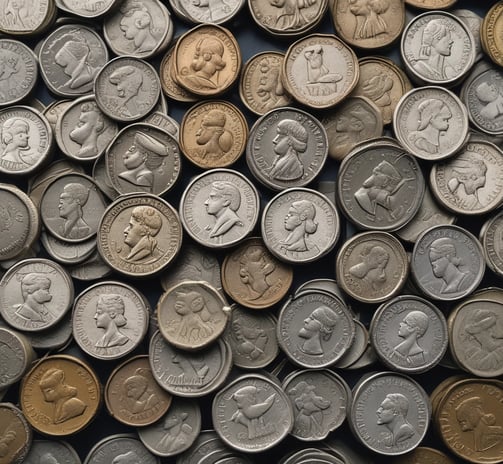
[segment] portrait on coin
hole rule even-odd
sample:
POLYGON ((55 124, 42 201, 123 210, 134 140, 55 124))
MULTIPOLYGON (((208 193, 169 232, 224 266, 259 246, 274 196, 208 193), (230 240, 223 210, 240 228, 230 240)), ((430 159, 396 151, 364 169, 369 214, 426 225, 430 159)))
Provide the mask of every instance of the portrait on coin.
POLYGON ((101 134, 109 127, 105 117, 94 102, 85 102, 80 107, 80 113, 77 125, 69 133, 69 138, 80 146, 77 155, 80 158, 95 158, 101 151, 98 146, 98 141, 101 134))
POLYGON ((250 246, 244 250, 239 261, 240 265, 239 272, 240 280, 246 285, 248 292, 248 299, 255 300, 262 297, 271 287, 272 283, 269 283, 268 276, 273 273, 276 267, 266 251, 260 247, 250 246))
POLYGON ((312 311, 307 318, 303 320, 303 325, 298 332, 298 336, 303 340, 299 346, 299 348, 303 353, 314 356, 324 356, 323 342, 330 340, 337 325, 338 317, 334 310, 327 306, 321 305, 312 311))
POLYGON ((307 76, 306 89, 311 96, 325 96, 337 92, 337 83, 343 79, 342 75, 330 71, 326 64, 324 62, 324 50, 322 45, 317 45, 306 47, 304 51, 304 57, 306 61, 306 68, 307 76))
POLYGON ((315 234, 318 228, 318 224, 315 219, 316 215, 316 208, 312 201, 306 200, 299 200, 292 202, 284 219, 284 228, 288 233, 286 237, 280 241, 280 250, 288 256, 294 256, 297 252, 316 251, 319 249, 315 242, 309 236, 315 234))
POLYGON ((202 148, 198 150, 199 156, 203 159, 214 160, 218 160, 231 150, 234 142, 234 138, 232 134, 226 127, 227 118, 224 112, 217 110, 211 110, 203 116, 200 126, 195 135, 196 143, 202 148))
POLYGON ((187 421, 189 417, 188 413, 184 412, 175 413, 167 415, 164 421, 163 428, 166 432, 164 436, 159 440, 159 444, 162 449, 168 452, 172 452, 181 448, 185 448, 188 443, 191 442, 191 435, 193 431, 193 428, 187 421))
POLYGON ((208 215, 215 216, 215 222, 213 226, 207 225, 205 230, 209 231, 209 238, 217 238, 222 236, 236 227, 243 227, 243 222, 237 213, 241 204, 241 195, 240 191, 232 182, 226 181, 216 181, 211 184, 211 189, 207 198, 204 203, 208 215))
POLYGON ((386 268, 389 262, 390 254, 382 246, 374 244, 367 244, 362 249, 359 255, 359 262, 353 265, 349 269, 349 273, 355 278, 366 284, 366 288, 374 292, 379 291, 386 283, 387 279, 386 268))
POLYGON ((104 330, 103 336, 95 342, 96 348, 110 348, 124 345, 131 339, 119 329, 127 326, 127 319, 125 315, 125 304, 123 298, 117 294, 103 294, 99 296, 96 305, 96 310, 94 316, 96 327, 104 330))
POLYGON ((383 440, 385 446, 389 448, 394 447, 411 438, 417 433, 412 425, 407 419, 409 408, 409 401, 407 397, 400 393, 390 393, 384 398, 376 412, 378 425, 383 425, 388 429, 389 433, 383 440))
POLYGON ((280 75, 280 65, 275 64, 266 58, 263 58, 260 62, 258 68, 260 73, 257 88, 257 94, 261 101, 262 106, 261 107, 262 112, 267 112, 268 110, 282 106, 287 106, 290 101, 281 82, 280 75))
POLYGON ((9 100, 9 94, 12 89, 16 88, 19 78, 18 74, 22 67, 20 61, 20 56, 15 52, 7 50, 2 50, 2 54, 0 56, 0 99, 4 101, 4 102, 9 100))
POLYGON ((274 28, 283 31, 301 29, 309 23, 309 19, 305 15, 302 10, 318 4, 319 0, 269 0, 270 5, 280 10, 274 18, 275 22, 274 28))
POLYGON ((498 88, 496 84, 492 82, 481 82, 475 89, 475 93, 477 97, 483 104, 483 106, 480 110, 480 115, 487 119, 494 120, 503 114, 503 95, 500 88, 498 88))
POLYGON ((128 224, 124 231, 124 244, 129 248, 129 252, 122 258, 129 262, 139 264, 148 264, 156 262, 164 255, 164 251, 159 247, 156 237, 159 233, 162 227, 163 223, 161 215, 155 208, 145 205, 135 207, 132 211, 128 224))
POLYGON ((214 332, 213 319, 212 315, 203 296, 197 291, 192 290, 187 292, 181 291, 176 292, 176 300, 174 306, 175 311, 180 317, 177 323, 176 330, 177 336, 185 343, 189 343, 193 342, 198 343, 212 336, 214 332))
POLYGON ((120 10, 123 16, 120 21, 120 29, 123 33, 126 39, 133 44, 134 54, 142 54, 152 52, 158 46, 159 42, 155 36, 158 31, 154 31, 154 23, 152 13, 148 7, 148 2, 144 2, 140 0, 128 0, 121 5, 120 10))
POLYGON ((446 185, 455 198, 456 204, 460 207, 467 210, 481 209, 483 206, 479 198, 479 192, 486 184, 487 164, 481 159, 473 157, 464 153, 462 153, 448 163, 449 178, 446 185))
POLYGON ((131 414, 140 414, 149 410, 155 407, 159 404, 160 400, 156 393, 150 388, 149 384, 151 375, 148 369, 140 368, 135 370, 134 374, 126 378, 124 382, 122 398, 123 399, 123 403, 131 414))
POLYGON ((425 363, 425 354, 427 354, 425 348, 419 345, 418 340, 424 336, 428 329, 429 325, 429 318, 424 312, 417 310, 413 310, 408 313, 399 324, 398 336, 404 340, 393 347, 392 356, 397 357, 401 362, 405 361, 408 367, 419 366, 425 363))
POLYGON ((15 444, 13 445, 17 437, 17 434, 15 430, 6 430, 0 438, 0 459, 6 456, 13 451, 15 444))
POLYGON ((3 12, 6 24, 17 29, 28 29, 31 25, 31 12, 32 4, 31 0, 6 0, 4 4, 3 12))
POLYGON ((64 370, 56 368, 49 368, 42 376, 38 384, 44 397, 45 402, 53 404, 52 424, 60 424, 74 418, 83 415, 87 406, 82 400, 78 398, 78 389, 66 383, 64 370))
POLYGON ((51 313, 45 304, 51 301, 53 297, 50 292, 50 288, 52 284, 51 279, 45 274, 33 272, 24 275, 21 280, 21 291, 23 299, 23 303, 14 306, 16 315, 31 322, 44 323, 50 321, 53 317, 51 313))
POLYGON ((4 121, 0 129, 1 133, 0 166, 1 165, 8 169, 18 169, 25 168, 34 164, 38 159, 37 154, 32 151, 32 147, 29 145, 30 133, 30 124, 25 118, 13 117, 4 121))
POLYGON ((118 68, 109 75, 109 82, 116 87, 117 95, 110 98, 115 103, 117 111, 127 117, 132 117, 140 113, 140 102, 137 98, 139 95, 143 85, 143 74, 141 70, 134 66, 130 65, 125 65, 118 68))
POLYGON ((141 459, 135 451, 129 451, 125 453, 118 455, 113 459, 111 464, 137 464, 141 462, 142 461, 141 459))
POLYGON ((387 12, 390 7, 390 0, 349 0, 349 10, 355 17, 355 27, 353 35, 353 39, 374 39, 379 35, 388 33, 388 26, 382 15, 387 12))
POLYGON ((223 58, 224 52, 224 45, 217 37, 207 37, 200 40, 196 45, 192 62, 188 68, 183 68, 184 80, 188 81, 193 88, 199 90, 214 90, 219 88, 219 76, 221 71, 226 67, 227 63, 223 58))

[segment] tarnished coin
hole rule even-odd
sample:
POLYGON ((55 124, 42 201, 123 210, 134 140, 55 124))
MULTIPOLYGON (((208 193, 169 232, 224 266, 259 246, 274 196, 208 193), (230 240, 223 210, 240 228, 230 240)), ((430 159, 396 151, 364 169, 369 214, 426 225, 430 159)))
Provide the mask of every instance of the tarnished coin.
POLYGON ((368 231, 354 236, 343 244, 337 256, 336 269, 337 281, 344 291, 357 300, 367 303, 377 303, 382 302, 398 294, 404 285, 408 275, 408 260, 405 250, 399 241, 389 233, 368 231))
POLYGON ((82 0, 55 0, 56 6, 60 9, 69 13, 85 18, 96 18, 109 12, 120 0, 101 0, 97 1, 93 0, 82 2, 82 0))
POLYGON ((160 96, 160 82, 156 71, 150 64, 140 59, 131 57, 118 57, 108 62, 97 74, 94 83, 94 91, 96 102, 101 110, 109 117, 120 122, 132 122, 143 118, 155 108, 160 96))
POLYGON ((437 419, 440 435, 444 443, 451 452, 464 460, 478 464, 500 464, 503 454, 503 441, 502 422, 501 418, 503 414, 503 383, 499 381, 492 381, 477 379, 466 379, 456 383, 449 388, 438 407, 437 419))
POLYGON ((497 377, 503 375, 503 303, 481 297, 474 297, 469 301, 460 303, 449 316, 449 334, 451 351, 456 362, 465 370, 479 377, 497 377))
POLYGON ((160 464, 159 458, 150 453, 150 452, 135 435, 121 434, 109 436, 101 440, 90 450, 85 459, 83 464, 127 464, 131 463, 154 464, 160 464))
POLYGON ((328 0, 315 0, 288 2, 277 0, 273 0, 265 2, 260 0, 248 0, 248 4, 251 14, 257 25, 273 35, 289 37, 292 36, 299 36, 312 29, 318 25, 327 9, 328 0))
POLYGON ((369 449, 380 454, 391 456, 407 453, 417 447, 427 433, 431 413, 428 396, 418 383, 405 375, 389 372, 382 372, 365 377, 355 388, 350 414, 350 426, 355 436, 369 449))
POLYGON ((93 30, 85 26, 74 24, 67 24, 59 27, 47 36, 41 46, 39 53, 40 68, 42 77, 49 90, 57 95, 65 97, 74 97, 92 93, 94 80, 100 69, 108 62, 108 49, 100 36, 93 30))
POLYGON ((160 297, 157 307, 157 313, 159 329, 168 342, 178 348, 186 350, 197 350, 207 347, 217 339, 224 332, 228 319, 229 308, 220 293, 213 287, 205 282, 185 281, 176 285, 167 291, 160 297))
POLYGON ((0 391, 8 387, 19 381, 36 358, 36 355, 30 343, 28 338, 21 333, 6 328, 0 327, 0 358, 2 362, 0 368, 0 391))
POLYGON ((294 421, 292 407, 287 395, 276 383, 263 376, 256 374, 249 374, 240 377, 220 390, 215 396, 212 406, 212 418, 215 429, 225 443, 235 449, 250 453, 257 453, 271 448, 281 442, 292 429, 294 421))
POLYGON ((370 56, 359 59, 359 78, 356 86, 352 93, 353 96, 360 95, 366 97, 373 101, 379 108, 382 115, 383 123, 387 124, 391 123, 393 119, 393 115, 396 105, 402 96, 407 92, 412 89, 412 85, 407 76, 397 64, 387 57, 375 56, 370 56))
POLYGON ((448 340, 447 323, 444 316, 438 308, 426 300, 412 295, 401 295, 385 303, 374 313, 370 327, 371 338, 374 348, 381 361, 393 370, 406 373, 418 373, 426 371, 434 367, 442 358, 447 350, 448 340))
POLYGON ((63 441, 34 440, 25 461, 22 462, 25 464, 57 464, 61 463, 68 464, 81 464, 81 461, 75 449, 69 444, 63 441))
POLYGON ((101 282, 89 287, 78 295, 74 302, 72 320, 74 339, 84 352, 96 358, 106 360, 112 360, 120 358, 133 351, 141 343, 148 329, 149 315, 149 308, 144 297, 136 289, 120 282, 110 281, 101 282))
POLYGON ((411 272, 417 286, 425 295, 438 300, 453 300, 462 298, 472 292, 479 284, 484 274, 485 266, 482 247, 478 241, 471 233, 460 227, 453 225, 449 226, 436 226, 427 230, 419 236, 415 244, 411 260, 411 272))
POLYGON ((93 96, 87 96, 76 100, 70 103, 62 112, 58 118, 55 131, 56 141, 62 152, 69 157, 77 161, 90 161, 95 160, 103 153, 118 131, 117 123, 106 116, 98 107, 93 96))
POLYGON ((292 97, 299 102, 315 109, 321 109, 334 106, 347 96, 354 88, 358 82, 359 72, 357 57, 351 48, 334 35, 314 34, 303 38, 292 44, 287 51, 284 60, 282 78, 283 84, 292 97))
POLYGON ((282 386, 284 391, 288 394, 294 410, 294 426, 291 432, 292 435, 302 441, 318 441, 327 437, 329 433, 340 427, 346 418, 346 414, 350 403, 350 392, 349 387, 339 375, 327 369, 310 369, 292 372, 283 382, 282 386))
POLYGON ((62 319, 73 303, 74 290, 72 280, 66 271, 58 264, 49 260, 40 258, 33 258, 21 261, 10 268, 4 275, 0 281, 0 314, 12 327, 24 331, 35 331, 49 328, 62 319))
POLYGON ((503 242, 500 237, 503 237, 503 212, 499 212, 493 216, 482 226, 480 234, 480 239, 484 252, 486 263, 491 270, 498 276, 503 276, 503 247, 502 249, 503 242))
POLYGON ((379 137, 383 134, 383 122, 380 108, 369 99, 365 97, 353 96, 345 99, 343 103, 334 110, 324 116, 321 122, 326 130, 328 138, 328 152, 331 157, 340 161, 360 142, 379 137))
POLYGON ((1 138, 0 173, 14 175, 26 175, 31 174, 42 167, 50 158, 53 144, 53 132, 46 118, 35 109, 25 106, 11 106, 0 111, 0 128, 1 138))
POLYGON ((267 204, 263 212, 261 227, 263 240, 270 252, 281 260, 294 264, 307 263, 315 261, 330 252, 339 237, 340 229, 339 217, 334 205, 323 195, 314 190, 299 188, 292 188, 278 194, 267 204))
POLYGON ((238 305, 233 305, 231 309, 230 318, 223 336, 230 346, 232 351, 233 364, 238 367, 244 369, 255 369, 262 368, 270 364, 276 357, 279 351, 276 333, 277 321, 273 315, 263 312, 258 312, 249 310, 238 305))
POLYGON ((286 302, 282 308, 278 318, 277 335, 280 346, 290 360, 303 367, 310 368, 320 368, 332 365, 341 357, 351 344, 355 335, 355 330, 352 316, 346 306, 338 299, 329 294, 316 291, 306 291, 297 297, 286 302))
POLYGON ((198 436, 201 428, 201 412, 198 403, 194 400, 186 399, 178 397, 174 397, 167 413, 156 423, 149 426, 138 429, 138 435, 143 444, 153 453, 158 456, 164 457, 168 457, 180 454, 189 448, 198 436))
POLYGON ((0 106, 12 105, 26 98, 32 91, 35 87, 38 75, 38 63, 35 55, 32 50, 21 42, 6 38, 0 39, 0 61, 2 64, 2 73, 0 83, 0 106))
POLYGON ((248 127, 245 117, 237 107, 225 101, 212 101, 210 102, 202 102, 191 108, 184 114, 180 129, 180 142, 183 153, 192 163, 204 169, 227 167, 234 163, 244 152, 248 135, 248 127))
POLYGON ((393 461, 394 464, 410 464, 411 462, 423 464, 455 464, 455 461, 450 457, 441 451, 432 448, 426 447, 418 447, 413 451, 402 456, 393 461))
POLYGON ((157 196, 146 194, 133 194, 121 197, 109 206, 101 218, 97 236, 98 250, 105 263, 120 273, 135 277, 146 277, 157 273, 164 269, 176 256, 181 248, 182 240, 182 227, 176 210, 168 203, 157 196))
POLYGON ((415 81, 448 86, 453 86, 468 73, 475 60, 475 49, 473 36, 470 31, 462 21, 452 14, 441 11, 434 11, 421 14, 408 23, 402 35, 401 44, 401 54, 407 71, 415 81))
POLYGON ((174 27, 169 12, 163 3, 157 0, 143 0, 139 2, 135 0, 127 0, 122 2, 119 8, 105 19, 103 30, 104 37, 112 51, 119 56, 132 56, 144 59, 152 57, 162 51, 172 39, 174 27))
POLYGON ((272 256, 260 238, 249 238, 240 247, 225 257, 222 267, 223 288, 236 302, 244 306, 255 309, 265 309, 280 301, 288 291, 293 279, 293 272, 292 268, 272 256))
POLYGON ((170 408, 172 397, 158 385, 153 376, 147 355, 130 358, 116 368, 109 376, 105 389, 105 401, 109 414, 122 423, 135 427, 142 427, 150 425, 159 420, 170 408))
POLYGON ((468 115, 465 107, 456 95, 443 87, 427 86, 411 90, 405 94, 398 103, 395 110, 393 121, 393 127, 397 138, 405 148, 419 158, 429 161, 434 161, 450 157, 460 150, 465 143, 468 136, 468 115))
POLYGON ((259 195, 254 185, 241 173, 227 169, 216 169, 207 171, 193 179, 186 188, 182 196, 179 209, 182 222, 185 230, 196 242, 211 248, 223 248, 235 245, 245 238, 253 229, 257 223, 259 212, 259 195))
MULTIPOLYGON (((209 2, 196 0, 198 1, 186 2, 182 1, 180 5, 183 9, 184 15, 184 19, 190 22, 197 23, 202 23, 221 24, 234 18, 244 5, 246 0, 225 0, 225 2, 209 2)), ((175 4, 179 0, 175 0, 175 4)))
POLYGON ((0 261, 11 259, 15 257, 32 246, 38 237, 40 230, 40 221, 37 209, 30 198, 21 190, 10 184, 0 184, 0 215, 2 218, 2 233, 0 236, 0 261))
POLYGON ((503 45, 500 36, 501 36, 503 13, 503 3, 498 0, 489 10, 484 17, 480 32, 481 30, 481 43, 484 50, 493 62, 500 66, 503 66, 503 45))
POLYGON ((40 205, 41 216, 46 230, 61 240, 71 242, 83 242, 95 236, 98 230, 98 225, 106 207, 105 199, 92 179, 82 174, 66 174, 56 178, 47 186, 41 198, 40 205))
POLYGON ((399 228, 409 222, 416 213, 420 206, 424 192, 425 184, 421 170, 417 160, 395 143, 389 141, 385 141, 378 144, 374 143, 359 147, 342 161, 338 174, 337 183, 338 201, 345 216, 358 227, 363 229, 394 230, 399 228))
POLYGON ((241 66, 241 53, 238 43, 230 31, 220 26, 207 24, 203 24, 190 30, 180 37, 175 46, 173 64, 173 71, 177 82, 188 91, 201 96, 214 96, 222 93, 227 90, 238 78, 241 66))
POLYGON ((76 433, 86 427, 96 416, 101 404, 101 388, 98 378, 89 365, 75 357, 66 355, 53 355, 45 358, 35 365, 24 378, 21 386, 20 397, 21 407, 26 418, 34 429, 46 435, 55 436, 64 436, 76 433))
POLYGON ((321 171, 326 161, 328 150, 328 140, 326 131, 320 121, 315 117, 304 111, 290 107, 273 109, 257 120, 251 129, 246 148, 246 160, 252 174, 264 185, 275 190, 283 190, 290 187, 302 187, 307 185, 315 179, 321 171))
POLYGON ((158 330, 150 340, 149 359, 153 374, 157 382, 166 390, 175 396, 190 397, 201 397, 218 389, 225 381, 230 371, 232 364, 232 357, 231 350, 228 344, 220 339, 215 343, 211 344, 207 349, 193 352, 180 350, 174 347, 166 341, 158 330))
POLYGON ((10 403, 0 403, 0 428, 2 435, 0 443, 0 464, 20 464, 24 462, 29 452, 30 447, 32 443, 32 430, 22 412, 14 405, 10 403))
POLYGON ((174 137, 164 131, 150 124, 142 123, 135 123, 127 126, 121 130, 108 146, 106 152, 106 165, 107 175, 113 187, 120 194, 139 192, 152 193, 161 196, 171 189, 179 177, 181 168, 180 151, 178 144, 174 137))
POLYGON ((405 24, 405 3, 400 0, 389 0, 382 2, 370 3, 352 0, 335 0, 330 3, 332 16, 337 34, 348 44, 364 49, 373 49, 385 47, 395 42, 403 31, 405 24))
POLYGON ((239 93, 242 101, 246 106, 250 110, 256 114, 262 115, 275 108, 291 105, 292 100, 284 88, 280 76, 284 58, 284 54, 279 52, 271 51, 259 53, 250 58, 244 65, 240 81, 239 93))

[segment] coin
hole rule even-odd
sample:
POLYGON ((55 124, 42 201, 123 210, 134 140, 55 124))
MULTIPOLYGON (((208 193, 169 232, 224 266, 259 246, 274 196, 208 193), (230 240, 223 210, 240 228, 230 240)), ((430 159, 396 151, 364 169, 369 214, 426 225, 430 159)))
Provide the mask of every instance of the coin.
POLYGON ((87 455, 83 464, 120 464, 121 461, 125 463, 129 462, 147 464, 160 464, 159 458, 151 454, 148 450, 134 434, 118 434, 108 436, 97 442, 87 455))
POLYGON ((184 19, 190 22, 197 23, 202 23, 221 24, 234 18, 245 4, 245 0, 227 0, 223 3, 190 2, 183 2, 183 7, 184 19))
POLYGON ((488 219, 481 229, 481 233, 480 240, 484 250, 484 254, 486 261, 486 263, 491 270, 499 276, 503 276, 503 257, 499 239, 503 225, 502 223, 503 215, 502 211, 495 214, 495 215, 488 219))
POLYGON ((78 280, 87 281, 97 280, 106 277, 112 273, 112 268, 104 262, 97 250, 88 259, 81 263, 69 267, 69 271, 72 277, 78 280))
POLYGON ((171 135, 178 141, 179 137, 180 126, 178 122, 172 117, 168 115, 161 112, 153 112, 146 116, 142 122, 153 125, 167 132, 171 135))
POLYGON ((455 462, 448 456, 441 451, 432 448, 426 447, 418 447, 413 451, 404 455, 393 463, 400 464, 408 464, 412 462, 422 463, 427 464, 427 463, 444 464, 455 464, 455 462))
POLYGON ((2 360, 2 365, 0 369, 0 390, 7 388, 20 380, 26 372, 32 362, 36 359, 36 355, 28 339, 21 333, 5 328, 0 327, 0 357, 2 360))
POLYGON ((21 411, 17 407, 10 403, 0 403, 0 428, 2 431, 1 451, 0 458, 0 464, 19 464, 24 463, 32 442, 32 431, 26 419, 21 411))
POLYGON ((500 39, 499 39, 501 28, 501 16, 503 12, 503 2, 496 2, 489 10, 484 17, 480 31, 481 31, 481 43, 484 50, 491 60, 500 66, 503 65, 503 52, 500 39))
POLYGON ((6 14, 8 10, 4 9, 4 13, 0 15, 0 33, 9 34, 19 36, 27 36, 43 32, 52 22, 55 18, 56 14, 56 10, 54 2, 50 0, 40 0, 38 3, 38 8, 29 8, 21 6, 9 7, 14 8, 10 14, 6 14))
POLYGON ((105 14, 117 5, 118 0, 102 0, 98 2, 88 2, 82 3, 81 0, 55 0, 56 5, 59 9, 84 18, 96 18, 105 14))
POLYGON ((88 425, 96 416, 101 404, 101 388, 98 379, 90 366, 77 358, 66 355, 53 355, 45 358, 35 365, 24 378, 21 387, 20 398, 22 410, 31 426, 36 430, 44 434, 52 436, 64 436, 78 432, 88 425))
POLYGON ((68 99, 64 99, 60 100, 57 100, 48 105, 42 112, 42 113, 46 118, 50 125, 55 135, 56 125, 58 120, 63 111, 67 108, 72 104, 72 100, 68 99))
POLYGON ((177 213, 171 205, 157 196, 146 194, 133 194, 121 197, 109 206, 101 218, 97 236, 98 250, 105 263, 117 271, 123 274, 136 277, 145 277, 154 275, 166 267, 176 256, 181 248, 182 238, 182 230, 180 221, 177 213))
POLYGON ((81 461, 75 449, 69 444, 63 441, 45 440, 34 440, 30 449, 30 451, 24 462, 27 464, 44 463, 53 464, 51 463, 77 464, 81 464, 81 461))

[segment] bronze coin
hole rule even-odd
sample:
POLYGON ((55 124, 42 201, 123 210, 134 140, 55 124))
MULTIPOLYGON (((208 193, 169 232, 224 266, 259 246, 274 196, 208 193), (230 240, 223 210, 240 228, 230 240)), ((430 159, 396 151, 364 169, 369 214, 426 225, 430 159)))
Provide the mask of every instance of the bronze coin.
POLYGON ((503 2, 499 1, 488 11, 483 20, 480 31, 481 35, 481 43, 484 50, 491 60, 500 66, 503 66, 503 41, 501 38, 503 34, 503 2))

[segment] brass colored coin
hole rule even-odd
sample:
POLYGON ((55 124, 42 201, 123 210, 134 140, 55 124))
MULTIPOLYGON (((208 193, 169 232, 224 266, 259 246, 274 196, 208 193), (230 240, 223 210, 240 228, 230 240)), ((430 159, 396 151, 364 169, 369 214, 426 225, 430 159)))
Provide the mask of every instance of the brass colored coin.
POLYGON ((451 376, 447 378, 438 384, 432 392, 430 396, 430 400, 432 408, 432 417, 437 417, 437 411, 438 407, 449 388, 457 382, 466 378, 464 375, 454 375, 456 376, 451 376))
POLYGON ((452 7, 458 0, 403 0, 406 5, 421 9, 428 10, 434 10, 447 9, 452 7))
POLYGON ((225 258, 222 268, 222 281, 224 289, 236 302, 249 308, 258 309, 265 309, 279 302, 287 294, 293 279, 293 268, 272 256, 260 238, 250 238, 225 258))
POLYGON ((190 92, 205 97, 218 95, 226 91, 238 78, 242 62, 240 49, 236 40, 230 31, 218 25, 203 24, 190 30, 180 37, 175 46, 173 68, 178 84, 190 92))
POLYGON ((32 431, 22 413, 17 407, 10 403, 0 403, 0 431, 1 435, 0 446, 0 464, 19 464, 23 463, 29 451, 32 441, 32 431))
POLYGON ((475 378, 459 381, 450 387, 438 407, 436 419, 441 438, 449 450, 463 459, 476 464, 501 464, 503 457, 503 382, 495 380, 483 380, 475 378))
POLYGON ((194 164, 204 169, 227 167, 233 164, 241 155, 245 149, 248 133, 247 122, 239 109, 230 103, 223 101, 212 101, 210 102, 203 102, 193 107, 186 112, 181 123, 180 134, 180 142, 183 154, 194 164))
POLYGON ((402 456, 393 461, 393 464, 409 464, 413 463, 428 464, 456 464, 455 461, 441 451, 432 448, 424 447, 418 447, 413 451, 402 456))
POLYGON ((64 436, 76 433, 85 428, 96 416, 101 404, 101 388, 98 378, 89 365, 76 357, 65 355, 56 355, 46 357, 33 367, 23 380, 20 393, 20 401, 22 410, 31 426, 38 431, 47 435, 56 436, 64 436))
POLYGON ((162 389, 153 377, 149 362, 148 356, 144 355, 131 358, 120 365, 110 374, 105 389, 105 402, 110 415, 124 424, 135 427, 141 427, 153 424, 167 412, 171 404, 172 397, 168 392, 162 389))
POLYGON ((503 1, 499 1, 489 10, 485 16, 480 30, 481 34, 481 43, 484 50, 491 60, 500 66, 503 66, 503 1))

